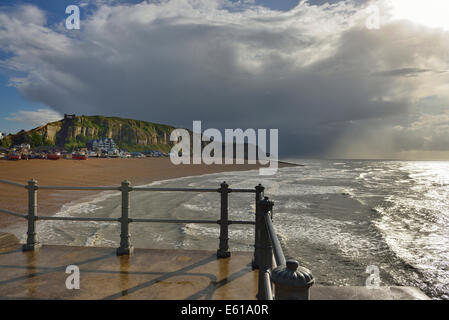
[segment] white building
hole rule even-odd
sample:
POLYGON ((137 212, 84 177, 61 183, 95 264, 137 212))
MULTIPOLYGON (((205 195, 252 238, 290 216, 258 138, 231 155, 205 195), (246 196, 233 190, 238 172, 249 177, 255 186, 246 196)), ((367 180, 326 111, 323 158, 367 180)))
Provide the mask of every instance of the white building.
POLYGON ((0 131, 0 140, 1 140, 5 137, 4 133, 0 131))
POLYGON ((90 142, 92 151, 93 150, 96 150, 113 151, 116 149, 116 145, 113 139, 111 138, 101 138, 103 139, 99 139, 93 140, 90 142))
POLYGON ((31 145, 29 144, 23 143, 19 145, 15 145, 14 148, 21 150, 29 150, 31 149, 31 145))

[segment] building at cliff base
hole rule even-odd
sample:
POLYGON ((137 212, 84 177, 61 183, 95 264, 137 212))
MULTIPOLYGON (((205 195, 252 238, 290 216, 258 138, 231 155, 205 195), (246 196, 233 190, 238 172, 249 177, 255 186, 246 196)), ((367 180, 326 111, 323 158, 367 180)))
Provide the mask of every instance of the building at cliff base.
POLYGON ((88 143, 88 145, 91 150, 98 151, 104 151, 108 152, 117 150, 117 148, 116 144, 112 138, 102 138, 98 139, 92 140, 88 143))

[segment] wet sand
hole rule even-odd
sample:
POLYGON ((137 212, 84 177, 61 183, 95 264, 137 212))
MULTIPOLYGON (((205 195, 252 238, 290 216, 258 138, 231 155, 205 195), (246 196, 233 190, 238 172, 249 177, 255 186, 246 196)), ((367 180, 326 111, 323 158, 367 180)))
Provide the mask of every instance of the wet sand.
MULTIPOLYGON (((118 186, 124 179, 128 180, 134 185, 148 184, 155 181, 175 178, 221 172, 254 170, 259 168, 259 165, 173 165, 168 158, 144 158, 142 159, 90 159, 86 161, 68 160, 61 159, 56 161, 44 160, 0 161, 0 179, 26 184, 28 180, 35 178, 40 185, 92 186, 118 186)), ((45 215, 55 214, 66 203, 91 195, 96 195, 91 191, 65 191, 39 190, 38 195, 38 214, 45 215)), ((0 208, 26 214, 27 210, 27 191, 21 188, 0 184, 0 208)), ((0 213, 0 229, 4 230, 18 223, 26 223, 24 219, 0 213)), ((285 163, 279 166, 287 166, 285 163)))

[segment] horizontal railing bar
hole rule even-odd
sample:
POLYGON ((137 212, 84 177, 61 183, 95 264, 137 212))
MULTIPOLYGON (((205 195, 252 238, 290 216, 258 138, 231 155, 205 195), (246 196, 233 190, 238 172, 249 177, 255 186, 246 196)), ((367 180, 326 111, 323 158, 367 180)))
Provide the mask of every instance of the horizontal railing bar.
POLYGON ((172 219, 154 219, 136 218, 132 218, 131 217, 130 222, 141 222, 160 223, 190 223, 209 224, 216 224, 219 222, 216 220, 200 220, 186 219, 182 220, 172 219))
POLYGON ((144 187, 133 187, 132 190, 135 191, 168 191, 191 192, 218 192, 219 189, 202 189, 182 188, 162 188, 144 187))
POLYGON ((277 266, 285 266, 286 264, 286 260, 279 240, 273 226, 270 216, 268 212, 266 212, 264 216, 270 239, 272 243, 274 253, 277 266))
MULTIPOLYGON (((106 186, 105 187, 99 186, 88 187, 80 186, 46 186, 38 185, 37 188, 41 190, 91 190, 116 191, 120 191, 120 187, 106 186)), ((204 188, 200 188, 196 189, 192 188, 164 188, 142 187, 131 187, 131 191, 157 191, 164 192, 162 191, 181 192, 219 192, 220 189, 204 188)), ((255 193, 255 190, 251 189, 232 189, 232 188, 228 191, 239 193, 255 193)), ((8 184, 19 187, 26 187, 26 185, 20 184, 18 183, 0 179, 0 183, 8 184)))
MULTIPOLYGON (((155 219, 133 218, 129 218, 130 222, 142 222, 165 223, 185 223, 214 224, 218 224, 221 222, 218 220, 203 220, 185 219, 181 220, 175 219, 155 219)), ((81 217, 63 217, 41 216, 36 216, 37 220, 49 220, 72 221, 93 221, 116 222, 120 222, 120 218, 111 218, 81 217)), ((228 221, 228 224, 244 224, 253 225, 256 223, 252 221, 234 221, 230 220, 232 221, 228 221)), ((13 214, 18 215, 26 218, 26 215, 13 214)), ((14 214, 10 212, 6 212, 6 213, 14 214)))
POLYGON ((1 179, 0 178, 0 183, 12 185, 18 187, 24 187, 22 188, 26 187, 26 185, 14 182, 1 179))
POLYGON ((256 190, 254 189, 232 189, 231 187, 230 191, 234 193, 256 193, 256 190))
POLYGON ((27 216, 28 215, 18 213, 3 209, 0 209, 0 212, 15 216, 25 218, 26 220, 27 216))
MULTIPOLYGON (((130 222, 144 222, 165 223, 189 223, 210 224, 220 224, 220 220, 207 220, 185 219, 154 219, 136 218, 132 218, 131 217, 130 222)), ((234 221, 230 220, 229 219, 228 224, 243 224, 254 225, 255 223, 256 222, 250 221, 234 221)))
MULTIPOLYGON (((205 188, 201 189, 189 188, 171 188, 139 187, 133 187, 132 190, 135 191, 169 191, 190 192, 220 192, 220 189, 215 189, 205 188)), ((234 189, 230 188, 229 190, 230 192, 245 193, 255 193, 255 190, 251 189, 234 189)))
POLYGON ((36 219, 39 220, 51 220, 70 221, 90 221, 109 222, 120 222, 119 218, 107 218, 83 217, 61 217, 43 216, 37 216, 36 219))
POLYGON ((87 187, 67 186, 38 186, 37 188, 41 190, 94 190, 113 191, 119 191, 120 189, 120 187, 87 187))
POLYGON ((273 300, 273 296, 272 292, 270 276, 269 272, 265 271, 267 272, 264 272, 264 283, 266 300, 273 300))
POLYGON ((229 219, 228 224, 235 224, 250 225, 255 225, 255 221, 236 221, 230 220, 229 219))

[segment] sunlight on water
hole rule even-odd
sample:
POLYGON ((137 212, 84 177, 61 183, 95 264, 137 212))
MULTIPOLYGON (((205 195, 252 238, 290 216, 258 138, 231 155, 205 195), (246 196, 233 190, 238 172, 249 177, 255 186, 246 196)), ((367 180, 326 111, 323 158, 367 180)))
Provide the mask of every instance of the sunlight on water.
POLYGON ((430 289, 441 293, 443 297, 448 298, 449 270, 448 262, 449 258, 449 162, 415 162, 404 164, 401 170, 407 174, 410 179, 410 183, 396 194, 387 198, 390 205, 379 208, 383 216, 375 223, 385 235, 386 242, 399 257, 422 272, 425 278, 431 280, 435 287, 430 289))

